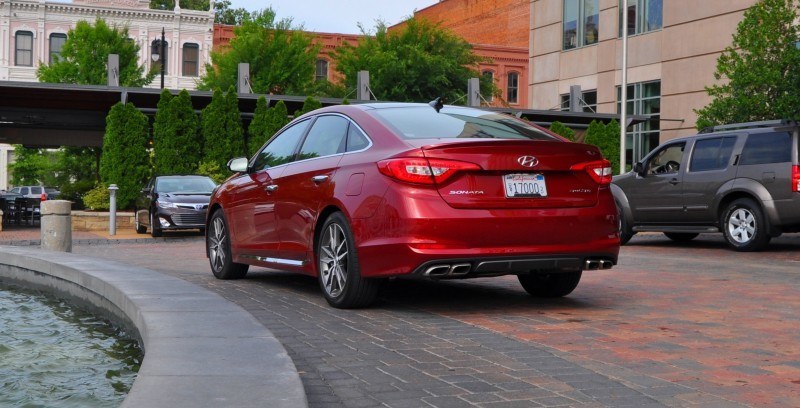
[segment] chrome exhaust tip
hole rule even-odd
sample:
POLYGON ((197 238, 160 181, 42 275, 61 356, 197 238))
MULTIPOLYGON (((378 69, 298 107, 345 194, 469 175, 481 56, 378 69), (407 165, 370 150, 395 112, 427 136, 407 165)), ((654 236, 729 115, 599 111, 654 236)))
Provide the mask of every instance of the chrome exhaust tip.
POLYGON ((465 263, 463 264, 455 264, 450 268, 449 275, 454 276, 460 276, 467 275, 471 270, 471 264, 465 263))
POLYGON ((446 276, 450 273, 451 269, 450 265, 435 265, 427 268, 424 273, 424 276, 433 278, 446 276))
POLYGON ((607 260, 602 260, 600 264, 600 269, 601 269, 605 270, 610 269, 613 267, 613 263, 611 261, 607 260))
POLYGON ((598 260, 591 259, 587 259, 584 266, 584 270, 596 270, 600 269, 602 261, 598 260))

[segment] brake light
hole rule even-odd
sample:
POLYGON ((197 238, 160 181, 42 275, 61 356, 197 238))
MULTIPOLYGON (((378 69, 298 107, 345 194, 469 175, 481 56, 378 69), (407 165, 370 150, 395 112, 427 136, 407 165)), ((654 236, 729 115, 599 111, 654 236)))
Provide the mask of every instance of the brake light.
POLYGON ((608 185, 611 183, 613 174, 611 163, 607 160, 598 160, 589 162, 579 163, 571 166, 570 170, 577 171, 586 171, 594 181, 601 185, 608 185))
POLYGON ((792 191, 795 192, 800 192, 800 165, 793 165, 792 168, 792 191))
POLYGON ((380 172, 385 175, 400 181, 418 184, 425 184, 432 185, 436 183, 442 183, 456 174, 461 171, 478 170, 482 169, 477 164, 451 160, 416 158, 399 158, 381 161, 377 163, 380 172))

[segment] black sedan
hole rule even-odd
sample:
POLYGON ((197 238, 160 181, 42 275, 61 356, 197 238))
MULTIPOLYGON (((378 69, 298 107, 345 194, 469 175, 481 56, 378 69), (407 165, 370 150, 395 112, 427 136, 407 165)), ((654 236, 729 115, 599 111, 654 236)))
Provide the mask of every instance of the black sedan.
POLYGON ((206 215, 211 194, 217 184, 210 178, 205 176, 189 175, 154 176, 142 190, 140 197, 136 200, 135 217, 135 226, 137 233, 145 234, 149 228, 153 237, 158 237, 162 235, 164 230, 199 229, 204 233, 206 215))

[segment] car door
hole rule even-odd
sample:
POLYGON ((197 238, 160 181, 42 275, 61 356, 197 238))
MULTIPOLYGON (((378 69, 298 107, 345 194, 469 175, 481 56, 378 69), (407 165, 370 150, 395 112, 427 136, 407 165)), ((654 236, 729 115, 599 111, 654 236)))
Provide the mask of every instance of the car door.
POLYGON ((281 192, 281 199, 277 204, 277 213, 279 233, 281 242, 280 251, 282 257, 295 262, 294 266, 300 266, 313 259, 312 252, 314 226, 322 206, 331 200, 334 190, 334 176, 345 149, 347 132, 350 120, 342 116, 330 114, 318 116, 307 135, 298 154, 298 160, 288 166, 281 178, 278 188, 281 192))
POLYGON ((719 189, 727 182, 735 178, 736 168, 732 164, 732 155, 738 138, 735 134, 696 138, 694 144, 690 147, 691 155, 688 168, 684 175, 682 192, 684 201, 684 213, 680 218, 681 223, 701 225, 716 225, 720 217, 714 210, 714 200, 719 189))
POLYGON ((149 218, 149 210, 152 204, 152 190, 153 192, 155 178, 151 178, 138 195, 135 204, 135 216, 139 224, 143 226, 149 226, 150 221, 149 218))
POLYGON ((686 141, 663 145, 648 156, 643 163, 643 168, 641 172, 625 191, 629 201, 635 225, 647 224, 655 225, 662 224, 670 224, 683 211, 682 187, 683 167, 686 141))
POLYGON ((232 242, 240 256, 260 258, 276 257, 279 242, 275 212, 276 204, 283 192, 278 188, 280 178, 289 163, 294 160, 298 146, 309 126, 311 120, 305 120, 292 125, 276 136, 255 155, 249 165, 249 172, 228 183, 233 198, 229 206, 229 216, 228 220, 232 230, 232 242))

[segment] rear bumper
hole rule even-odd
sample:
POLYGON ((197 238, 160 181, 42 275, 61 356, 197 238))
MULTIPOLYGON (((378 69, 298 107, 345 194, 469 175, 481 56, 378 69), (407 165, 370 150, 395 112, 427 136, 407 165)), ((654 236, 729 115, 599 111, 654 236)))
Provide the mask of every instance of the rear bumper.
POLYGON ((408 275, 423 275, 430 266, 440 264, 455 265, 469 264, 469 272, 462 277, 475 277, 528 272, 538 270, 567 270, 586 269, 586 260, 606 261, 616 265, 619 249, 619 238, 616 206, 608 189, 602 190, 597 205, 583 208, 457 210, 450 207, 436 194, 416 193, 408 196, 391 188, 375 215, 367 219, 353 220, 353 230, 356 239, 362 277, 378 277, 408 275))

